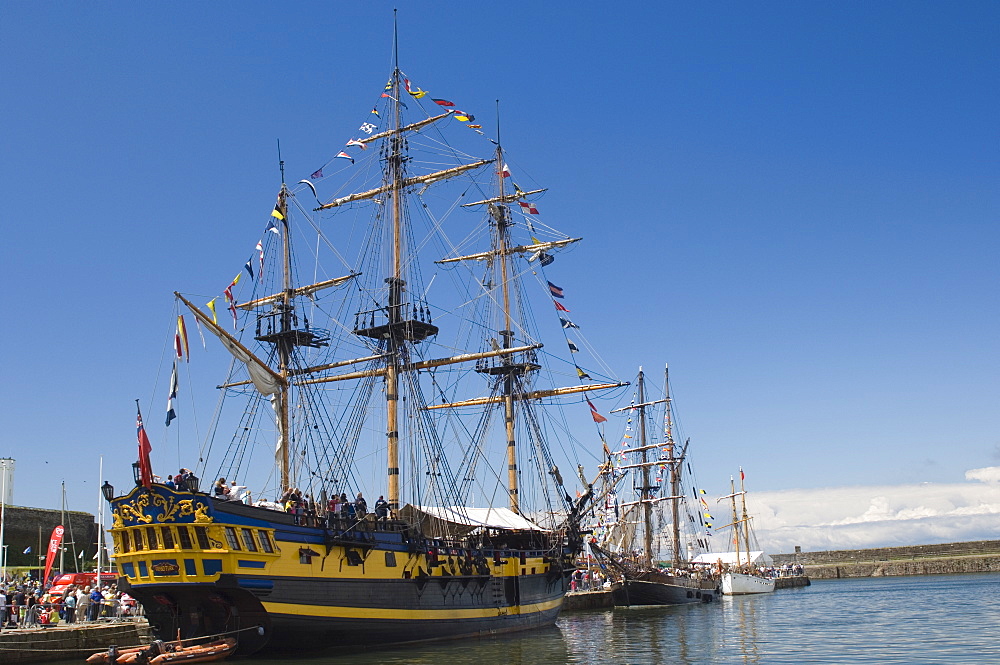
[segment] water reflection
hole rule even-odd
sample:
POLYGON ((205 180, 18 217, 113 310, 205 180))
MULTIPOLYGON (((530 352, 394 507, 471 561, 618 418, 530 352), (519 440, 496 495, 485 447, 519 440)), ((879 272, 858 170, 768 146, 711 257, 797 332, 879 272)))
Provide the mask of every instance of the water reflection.
MULTIPOLYGON (((350 653, 334 650, 317 657, 294 656, 232 660, 233 665, 399 665, 404 664, 489 665, 506 662, 515 665, 585 664, 620 665, 689 665, 742 663, 748 665, 824 663, 845 665, 863 663, 924 663, 975 664, 1000 662, 1000 574, 969 575, 959 576, 930 576, 923 578, 885 578, 818 582, 809 588, 782 590, 773 594, 728 598, 716 603, 670 607, 585 611, 562 614, 556 627, 508 635, 350 653)), ((80 665, 82 658, 62 662, 80 665)))

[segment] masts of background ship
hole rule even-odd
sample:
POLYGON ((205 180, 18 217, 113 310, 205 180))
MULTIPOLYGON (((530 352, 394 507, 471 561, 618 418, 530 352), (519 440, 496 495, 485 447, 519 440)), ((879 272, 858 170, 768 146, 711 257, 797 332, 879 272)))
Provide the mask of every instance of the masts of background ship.
POLYGON ((731 492, 730 496, 733 519, 733 541, 735 549, 737 569, 742 568, 740 552, 740 535, 739 516, 737 512, 735 486, 734 478, 731 475, 731 492))
POLYGON ((751 556, 750 549, 749 526, 749 519, 746 508, 746 495, 744 481, 744 474, 742 468, 740 468, 741 478, 741 493, 742 518, 744 533, 744 537, 743 541, 747 556, 747 562, 746 571, 749 575, 751 571, 751 556))
POLYGON ((672 525, 673 568, 680 568, 681 564, 680 547, 680 535, 679 498, 681 491, 680 485, 681 471, 680 466, 686 451, 678 458, 675 454, 675 443, 673 438, 672 417, 672 410, 669 383, 669 367, 665 364, 664 377, 665 407, 665 434, 666 438, 665 445, 669 461, 671 497, 673 498, 671 509, 672 525))
MULTIPOLYGON (((638 378, 638 397, 639 403, 611 411, 613 413, 634 409, 638 410, 639 426, 639 447, 635 450, 641 453, 641 460, 636 466, 641 467, 642 483, 639 502, 642 508, 644 532, 644 543, 643 564, 647 569, 652 568, 652 504, 656 501, 651 494, 656 487, 650 484, 650 467, 653 463, 648 460, 648 450, 658 446, 648 446, 645 419, 646 407, 668 401, 667 399, 645 402, 644 373, 640 367, 638 378)), ((677 499, 676 492, 669 498, 677 499)))
POLYGON ((644 380, 644 374, 640 367, 638 378, 638 398, 641 405, 640 410, 639 428, 642 465, 641 469, 642 481, 641 496, 644 527, 644 566, 648 569, 652 567, 652 502, 650 482, 650 471, 648 461, 648 452, 646 448, 646 430, 644 380))

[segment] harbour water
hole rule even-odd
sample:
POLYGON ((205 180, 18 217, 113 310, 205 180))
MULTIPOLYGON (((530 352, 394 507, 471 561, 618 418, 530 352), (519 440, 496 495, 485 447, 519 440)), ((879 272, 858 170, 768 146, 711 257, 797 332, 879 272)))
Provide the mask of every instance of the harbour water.
POLYGON ((726 598, 715 604, 642 609, 592 611, 563 614, 555 628, 484 639, 449 642, 357 653, 329 653, 321 656, 239 659, 241 665, 367 665, 438 664, 456 665, 593 663, 631 665, 686 664, 921 663, 975 664, 1000 662, 1000 574, 982 574, 819 580, 809 587, 783 590, 767 595, 726 598))

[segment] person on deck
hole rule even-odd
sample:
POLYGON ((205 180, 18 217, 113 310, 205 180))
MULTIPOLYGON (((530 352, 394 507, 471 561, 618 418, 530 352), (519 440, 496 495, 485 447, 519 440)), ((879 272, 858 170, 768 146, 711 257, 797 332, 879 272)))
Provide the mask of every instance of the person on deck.
POLYGON ((227 498, 230 492, 229 488, 226 484, 226 480, 224 477, 220 477, 218 481, 216 481, 213 493, 218 498, 223 499, 227 498))
POLYGON ((353 507, 349 501, 348 501, 346 493, 342 493, 340 499, 340 506, 341 516, 343 519, 347 519, 352 516, 353 507))
POLYGON ((389 506, 385 500, 383 495, 380 495, 374 506, 374 512, 377 519, 384 522, 388 518, 389 506))
POLYGON ((367 513, 367 504, 361 492, 359 492, 356 499, 355 504, 355 510, 356 518, 360 520, 364 519, 367 513))

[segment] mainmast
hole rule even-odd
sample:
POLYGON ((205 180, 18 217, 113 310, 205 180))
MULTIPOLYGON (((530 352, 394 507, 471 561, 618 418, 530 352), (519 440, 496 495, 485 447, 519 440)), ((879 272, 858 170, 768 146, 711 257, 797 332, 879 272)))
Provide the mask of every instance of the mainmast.
POLYGON ((665 403, 665 446, 669 461, 670 475, 670 494, 672 498, 671 512, 672 524, 673 568, 679 568, 681 564, 680 543, 679 496, 681 492, 680 483, 681 479, 680 466, 683 462, 683 456, 678 458, 675 453, 675 443, 673 437, 673 430, 671 401, 669 387, 669 369, 665 364, 664 379, 665 403))
POLYGON ((282 183, 277 205, 277 210, 281 216, 283 256, 282 267, 282 298, 277 306, 279 322, 279 331, 284 334, 276 340, 276 346, 278 361, 278 373, 284 380, 281 388, 276 394, 276 402, 275 406, 279 433, 279 440, 277 448, 279 452, 280 486, 282 493, 290 488, 289 459, 289 389, 287 384, 292 347, 287 333, 292 330, 292 314, 293 308, 291 278, 291 246, 287 210, 287 189, 284 180, 284 162, 278 158, 282 174, 282 183))
POLYGON ((746 495, 744 483, 744 472, 740 467, 741 483, 741 491, 742 521, 744 533, 744 537, 743 541, 747 556, 747 572, 750 573, 751 563, 750 543, 749 534, 749 519, 746 508, 746 502, 745 497, 746 495))
POLYGON ((641 368, 638 375, 639 423, 640 446, 641 452, 641 472, 642 476, 641 499, 644 527, 643 564, 648 569, 652 567, 652 500, 650 482, 650 473, 648 458, 645 411, 646 405, 644 386, 644 374, 641 368))
POLYGON ((404 295, 406 283, 403 265, 404 192, 409 183, 406 178, 405 132, 402 123, 402 109, 399 101, 402 75, 397 65, 389 82, 393 127, 389 135, 384 184, 380 191, 387 192, 391 201, 391 256, 389 276, 385 278, 388 292, 387 307, 358 314, 358 327, 353 331, 357 335, 381 341, 385 344, 384 359, 385 363, 387 454, 387 497, 390 510, 395 512, 400 506, 399 425, 399 381, 401 372, 409 370, 407 343, 415 343, 437 334, 438 328, 430 323, 430 312, 424 304, 406 302, 404 295))
MULTIPOLYGON (((398 62, 392 76, 393 124, 394 133, 390 138, 388 165, 392 205, 392 273, 386 280, 389 286, 388 303, 388 324, 391 331, 396 332, 401 321, 402 292, 405 284, 401 272, 401 244, 403 157, 402 133, 398 131, 401 125, 401 109, 399 103, 399 75, 398 62)), ((387 431, 387 480, 390 511, 398 510, 400 503, 399 477, 398 384, 400 360, 399 355, 401 337, 397 334, 390 334, 388 340, 388 357, 386 371, 387 431)))
MULTIPOLYGON (((496 247, 500 276, 502 317, 503 327, 498 331, 502 339, 501 348, 508 349, 512 348, 514 335, 511 312, 509 267, 509 228, 512 224, 509 208, 505 200, 505 187, 502 149, 498 142, 496 151, 498 203, 490 205, 489 209, 496 228, 496 247)), ((515 416, 515 375, 523 375, 540 366, 534 364, 517 362, 513 355, 503 355, 499 365, 483 369, 489 373, 502 376, 502 399, 504 406, 504 418, 507 447, 509 507, 512 512, 519 513, 518 481, 515 416)))
POLYGON ((734 536, 733 540, 735 547, 736 561, 738 569, 742 567, 740 555, 740 533, 739 516, 737 511, 736 500, 735 485, 733 477, 731 475, 731 494, 730 494, 733 519, 733 532, 734 536))

